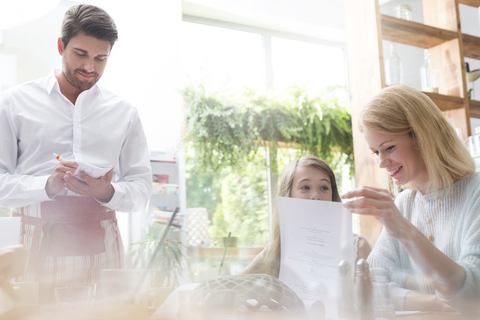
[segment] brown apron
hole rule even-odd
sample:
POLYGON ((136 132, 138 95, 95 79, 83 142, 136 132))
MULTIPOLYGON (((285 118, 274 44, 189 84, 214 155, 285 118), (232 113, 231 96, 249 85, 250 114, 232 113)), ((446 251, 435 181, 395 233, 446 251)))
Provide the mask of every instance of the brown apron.
POLYGON ((39 303, 53 303, 53 294, 54 288, 69 285, 78 285, 93 284, 98 282, 101 269, 117 269, 123 267, 124 252, 120 235, 117 224, 115 211, 102 206, 93 197, 73 196, 57 196, 55 200, 25 207, 12 209, 12 216, 21 217, 20 242, 30 250, 29 257, 25 274, 19 278, 19 282, 39 282, 39 303))

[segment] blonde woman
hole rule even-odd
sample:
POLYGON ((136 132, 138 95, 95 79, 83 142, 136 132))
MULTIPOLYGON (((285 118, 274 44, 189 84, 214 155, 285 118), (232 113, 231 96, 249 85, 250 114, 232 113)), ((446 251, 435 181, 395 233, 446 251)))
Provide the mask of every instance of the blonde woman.
MULTIPOLYGON (((325 161, 313 156, 304 156, 299 159, 293 161, 286 166, 280 180, 277 190, 277 195, 281 197, 288 197, 304 199, 341 202, 337 187, 335 176, 332 170, 325 161)), ((240 274, 258 274, 265 273, 278 278, 280 269, 281 242, 280 237, 280 231, 278 213, 275 202, 272 219, 272 238, 261 253, 257 255, 254 259, 240 274)), ((366 259, 372 248, 371 244, 365 237, 355 235, 354 239, 355 257, 355 262, 360 258, 366 259)))
POLYGON ((389 176, 389 190, 370 187, 360 187, 343 195, 343 199, 358 198, 343 205, 356 214, 375 216, 384 226, 381 235, 368 259, 374 273, 387 274, 392 282, 390 294, 397 310, 457 310, 463 312, 476 312, 480 305, 480 176, 476 174, 473 160, 452 127, 429 97, 414 89, 404 85, 396 85, 384 89, 370 100, 362 110, 360 118, 360 129, 380 168, 385 169, 389 176), (398 185, 407 190, 398 194, 398 185))

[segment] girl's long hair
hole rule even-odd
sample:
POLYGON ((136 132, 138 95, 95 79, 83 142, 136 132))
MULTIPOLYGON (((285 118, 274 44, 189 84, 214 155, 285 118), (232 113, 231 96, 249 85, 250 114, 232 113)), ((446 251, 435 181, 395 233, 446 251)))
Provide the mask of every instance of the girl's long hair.
MULTIPOLYGON (((277 188, 276 195, 282 197, 291 197, 291 193, 293 181, 297 167, 305 167, 310 166, 325 173, 329 178, 331 182, 332 196, 332 201, 341 202, 341 199, 338 190, 334 173, 328 164, 324 161, 316 157, 307 155, 293 161, 286 166, 284 170, 277 188)), ((272 233, 270 241, 264 252, 266 264, 265 265, 265 272, 278 278, 279 272, 281 249, 281 242, 277 202, 275 196, 272 207, 272 233)))

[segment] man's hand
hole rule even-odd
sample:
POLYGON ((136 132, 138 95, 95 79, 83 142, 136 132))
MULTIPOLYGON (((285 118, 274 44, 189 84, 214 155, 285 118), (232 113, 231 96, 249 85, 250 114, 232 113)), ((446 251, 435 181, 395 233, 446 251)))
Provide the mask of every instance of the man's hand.
POLYGON ((45 188, 47 195, 51 198, 62 190, 65 186, 65 182, 64 178, 67 172, 74 173, 78 167, 78 163, 74 161, 61 161, 56 167, 53 172, 48 179, 45 188))
POLYGON ((83 182, 78 180, 74 177, 74 173, 70 172, 66 172, 64 179, 65 183, 65 187, 73 192, 81 195, 93 197, 97 199, 102 202, 106 203, 110 201, 113 196, 115 191, 111 183, 113 176, 113 165, 112 169, 102 176, 96 179, 89 176, 83 172, 79 172, 79 177, 85 181, 83 182))

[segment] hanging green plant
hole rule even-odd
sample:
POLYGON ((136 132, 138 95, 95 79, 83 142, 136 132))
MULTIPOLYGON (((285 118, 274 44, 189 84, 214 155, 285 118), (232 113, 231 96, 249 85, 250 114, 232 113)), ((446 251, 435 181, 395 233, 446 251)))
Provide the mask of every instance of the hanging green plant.
MULTIPOLYGON (((345 155, 345 161, 353 169, 353 146, 351 116, 341 101, 333 93, 333 89, 328 90, 320 96, 311 98, 301 88, 293 87, 283 92, 272 92, 262 95, 247 89, 243 94, 234 96, 208 95, 203 87, 184 89, 184 99, 186 107, 186 118, 187 126, 186 139, 192 141, 197 167, 205 169, 210 168, 216 171, 225 166, 240 170, 252 159, 260 146, 268 146, 274 154, 281 144, 321 158, 331 163, 339 153, 345 155)), ((277 173, 276 165, 272 165, 272 172, 277 173)))

